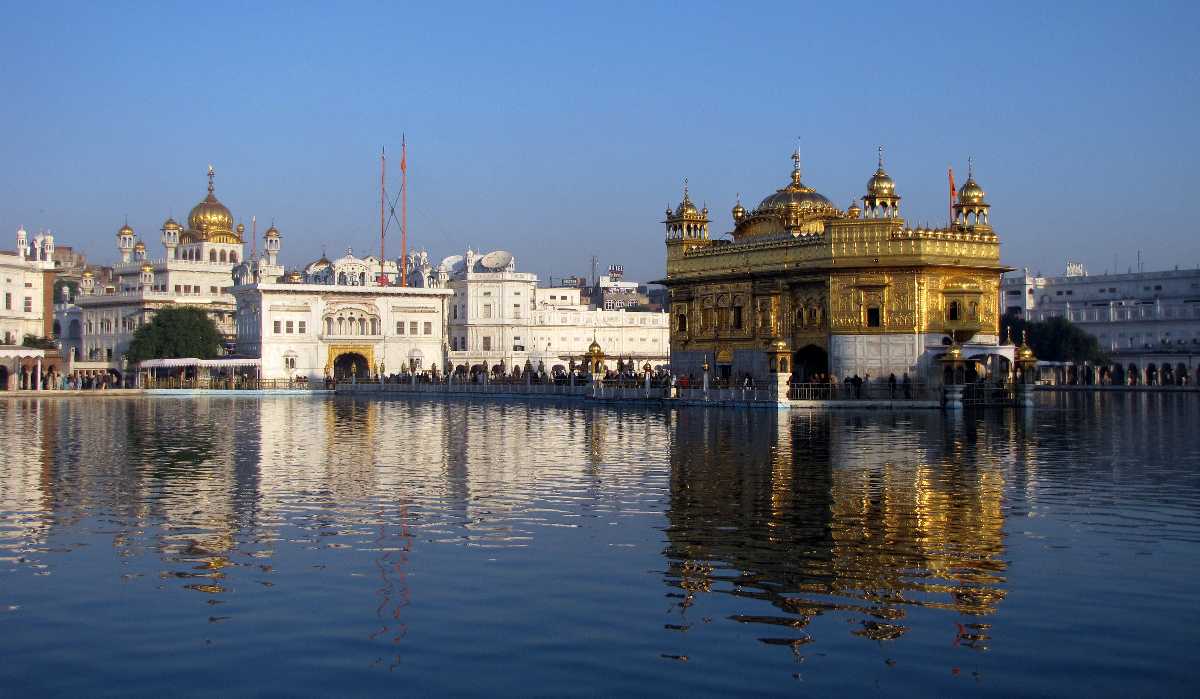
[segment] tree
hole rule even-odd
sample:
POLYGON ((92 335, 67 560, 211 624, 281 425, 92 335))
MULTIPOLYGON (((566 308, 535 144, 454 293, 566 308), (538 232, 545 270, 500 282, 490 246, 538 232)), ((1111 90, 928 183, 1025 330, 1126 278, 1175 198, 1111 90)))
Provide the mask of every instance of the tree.
POLYGON ((57 349, 57 345, 52 340, 30 334, 25 334, 23 338, 22 347, 47 350, 57 349))
POLYGON ((1043 360, 1079 363, 1104 364, 1109 361, 1107 354, 1101 350, 1096 339, 1065 318, 1055 317, 1039 322, 1026 321, 1014 315, 1005 315, 1002 320, 1002 326, 1014 343, 1020 343, 1028 332, 1028 341, 1037 358, 1043 360))
POLYGON ((222 345, 222 336, 215 324, 203 309, 191 306, 174 306, 161 309, 150 322, 138 328, 125 355, 130 362, 159 358, 192 358, 209 359, 217 356, 222 345))

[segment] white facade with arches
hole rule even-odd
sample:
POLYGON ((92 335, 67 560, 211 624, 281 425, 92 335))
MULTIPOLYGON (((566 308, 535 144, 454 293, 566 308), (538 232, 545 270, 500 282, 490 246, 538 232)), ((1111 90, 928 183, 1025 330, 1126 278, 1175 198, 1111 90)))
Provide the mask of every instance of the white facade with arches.
POLYGON ((288 283, 254 283, 235 287, 232 292, 237 302, 238 354, 260 358, 263 379, 321 382, 328 376, 346 380, 352 375, 359 380, 414 371, 419 373, 444 369, 445 333, 448 290, 391 286, 318 284, 299 281, 288 283))

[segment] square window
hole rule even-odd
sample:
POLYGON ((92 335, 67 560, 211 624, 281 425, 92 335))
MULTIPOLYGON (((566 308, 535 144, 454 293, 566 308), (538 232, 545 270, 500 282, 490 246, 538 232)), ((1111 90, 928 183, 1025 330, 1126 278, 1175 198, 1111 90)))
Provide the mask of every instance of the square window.
POLYGON ((405 335, 405 326, 404 321, 396 321, 396 335, 405 335))
POLYGON ((306 321, 298 321, 298 334, 306 334, 306 321))
POLYGON ((426 321, 428 322, 424 322, 424 335, 432 335, 432 322, 426 321))
POLYGON ((275 334, 280 334, 281 332, 282 325, 281 321, 273 321, 273 329, 275 334))
POLYGON ((294 325, 293 321, 289 320, 286 323, 286 333, 291 335, 294 331, 294 325))
POLYGON ((409 335, 418 335, 418 322, 412 320, 409 324, 409 335))

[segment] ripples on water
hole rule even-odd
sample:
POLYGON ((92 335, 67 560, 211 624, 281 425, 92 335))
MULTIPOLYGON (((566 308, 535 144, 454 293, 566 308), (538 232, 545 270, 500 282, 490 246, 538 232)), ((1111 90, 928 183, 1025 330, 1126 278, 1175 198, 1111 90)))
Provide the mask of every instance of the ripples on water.
POLYGON ((1200 615, 1193 598, 1200 548, 1200 439, 1195 435, 1200 401, 1190 395, 1048 397, 1037 415, 846 414, 729 410, 623 411, 574 404, 277 398, 0 400, 0 651, 0 690, 82 694, 241 692, 292 694, 417 693, 815 692, 1188 693, 1200 615))

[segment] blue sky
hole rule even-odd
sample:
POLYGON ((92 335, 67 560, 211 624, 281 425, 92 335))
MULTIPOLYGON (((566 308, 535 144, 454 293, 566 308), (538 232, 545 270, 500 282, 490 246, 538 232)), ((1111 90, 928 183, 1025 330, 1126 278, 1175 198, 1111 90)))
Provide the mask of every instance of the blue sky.
MULTIPOLYGON (((749 206, 787 182, 790 152, 799 136, 806 182, 841 206, 863 193, 881 143, 910 222, 945 220, 947 165, 963 180, 969 154, 989 197, 1006 264, 1058 274, 1068 258, 1084 261, 1092 273, 1133 265, 1139 248, 1148 269, 1200 266, 1200 245, 1191 190, 1200 158, 1199 20, 1190 3, 901 3, 828 7, 812 3, 458 3, 438 9, 389 3, 4 3, 0 40, 0 244, 6 246, 17 226, 53 229, 60 244, 77 245, 100 263, 115 256, 114 234, 126 218, 157 252, 158 229, 169 214, 181 219, 204 194, 206 165, 216 165, 218 197, 244 222, 274 220, 284 235, 283 260, 293 266, 352 246, 359 254, 378 249, 378 154, 381 144, 397 157, 402 132, 410 142, 409 244, 438 258, 471 247, 511 249, 521 269, 545 276, 587 272, 592 254, 639 279, 657 278, 663 269, 662 213, 689 177, 693 198, 710 205, 716 231, 728 230, 736 193, 749 206)), ((389 256, 399 249, 398 229, 389 230, 389 256)), ((399 191, 395 158, 389 189, 399 191)))

